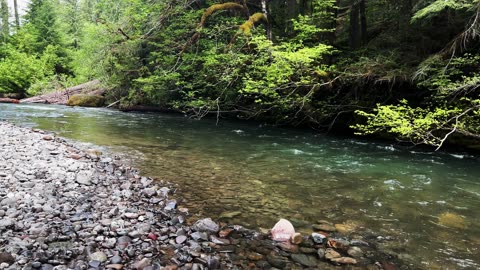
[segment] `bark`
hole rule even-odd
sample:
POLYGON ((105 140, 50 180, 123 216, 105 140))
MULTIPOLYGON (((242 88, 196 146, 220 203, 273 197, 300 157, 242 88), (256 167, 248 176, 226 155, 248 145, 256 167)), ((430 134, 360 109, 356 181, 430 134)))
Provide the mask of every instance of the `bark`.
POLYGON ((7 98, 0 98, 0 103, 19 103, 19 100, 15 99, 7 98))
POLYGON ((14 5, 14 9, 15 19, 15 24, 18 29, 20 26, 20 22, 18 8, 17 0, 15 0, 13 1, 14 5))
POLYGON ((272 40, 272 29, 270 21, 270 15, 268 11, 268 4, 267 0, 261 0, 261 5, 263 14, 264 14, 268 21, 266 25, 267 34, 267 38, 270 40, 272 40))
POLYGON ((293 19, 297 17, 298 13, 298 5, 296 0, 287 0, 286 3, 287 17, 286 19, 287 21, 285 25, 286 25, 285 33, 290 34, 294 33, 293 32, 293 25, 291 21, 293 19))
POLYGON ((366 44, 368 40, 367 27, 366 7, 366 0, 361 0, 359 3, 360 22, 361 28, 361 38, 362 44, 366 44))
POLYGON ((6 41, 10 33, 9 24, 9 20, 8 22, 9 17, 8 6, 6 0, 0 0, 0 6, 1 26, 1 33, 3 41, 6 41))
POLYGON ((356 0, 351 0, 350 19, 350 45, 352 49, 358 49, 360 46, 360 42, 359 11, 359 6, 356 0))

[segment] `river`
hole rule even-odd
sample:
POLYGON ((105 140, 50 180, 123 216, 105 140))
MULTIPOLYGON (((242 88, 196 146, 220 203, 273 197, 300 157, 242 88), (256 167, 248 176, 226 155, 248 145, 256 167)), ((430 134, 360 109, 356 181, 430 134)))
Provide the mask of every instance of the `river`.
POLYGON ((255 229, 269 228, 280 218, 290 219, 298 230, 308 233, 317 220, 329 220, 352 237, 366 238, 375 242, 379 249, 399 257, 409 269, 480 269, 480 157, 464 153, 433 152, 367 140, 328 136, 305 130, 278 128, 240 121, 220 121, 218 125, 214 119, 194 120, 177 115, 144 113, 126 113, 104 109, 73 108, 49 105, 24 105, 0 104, 0 119, 26 126, 52 131, 64 137, 87 143, 124 156, 146 175, 178 183, 181 200, 178 206, 189 208, 194 215, 216 217, 221 220, 255 229))

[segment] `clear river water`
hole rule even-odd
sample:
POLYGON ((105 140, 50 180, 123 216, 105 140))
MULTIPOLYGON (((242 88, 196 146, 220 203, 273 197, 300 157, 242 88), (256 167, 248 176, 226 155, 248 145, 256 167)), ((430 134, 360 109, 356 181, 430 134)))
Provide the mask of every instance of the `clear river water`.
POLYGON ((124 113, 113 110, 77 108, 47 105, 22 105, 0 104, 0 120, 7 120, 18 124, 52 131, 61 136, 100 147, 109 152, 119 153, 126 158, 145 175, 167 180, 179 185, 180 201, 178 206, 189 208, 191 213, 200 216, 208 216, 254 229, 271 228, 279 218, 287 218, 301 231, 308 233, 317 220, 329 220, 345 233, 375 241, 379 249, 399 257, 407 269, 480 269, 480 157, 465 153, 433 152, 367 140, 327 136, 312 131, 276 128, 249 122, 222 121, 217 125, 215 119, 193 120, 177 115, 142 113, 124 113))

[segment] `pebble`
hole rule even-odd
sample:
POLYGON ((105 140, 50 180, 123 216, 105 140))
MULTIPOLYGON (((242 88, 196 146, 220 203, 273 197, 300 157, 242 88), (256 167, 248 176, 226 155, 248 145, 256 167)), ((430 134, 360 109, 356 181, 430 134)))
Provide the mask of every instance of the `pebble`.
POLYGON ((331 259, 332 262, 342 264, 357 264, 357 261, 355 259, 348 257, 341 257, 339 258, 335 258, 331 259))
POLYGON ((107 255, 103 252, 97 252, 90 254, 89 258, 91 259, 89 260, 103 262, 107 261, 107 255))
POLYGON ((318 233, 312 233, 311 235, 314 242, 314 243, 319 244, 323 244, 324 240, 325 242, 326 236, 323 235, 318 233))
POLYGON ((15 259, 10 253, 2 252, 0 254, 0 263, 7 263, 9 265, 13 263, 14 261, 15 263, 15 259))
POLYGON ((214 221, 210 218, 207 218, 199 220, 193 225, 193 229, 200 232, 216 233, 219 231, 219 227, 217 223, 213 222, 214 221))
POLYGON ((110 260, 110 263, 113 264, 119 264, 123 262, 123 261, 122 257, 121 257, 117 255, 113 256, 110 260))
POLYGON ((318 263, 314 257, 308 256, 304 254, 292 254, 291 257, 293 260, 294 261, 303 265, 307 267, 313 267, 317 265, 318 263))
POLYGON ((187 239, 187 237, 183 235, 181 235, 175 238, 177 239, 175 240, 177 244, 183 244, 187 239))
POLYGON ((133 268, 138 270, 142 270, 144 269, 151 264, 151 260, 147 258, 145 258, 137 262, 133 265, 133 268))
POLYGON ((121 270, 122 270, 124 266, 125 265, 119 264, 108 264, 110 265, 106 265, 107 270, 108 269, 121 270))
POLYGON ((352 246, 354 247, 350 247, 347 252, 348 255, 355 258, 363 257, 364 253, 363 253, 362 249, 356 246, 352 246))
POLYGON ((303 239, 302 235, 300 234, 302 233, 295 233, 291 236, 290 241, 293 245, 294 244, 298 245, 302 243, 303 239))
POLYGON ((325 251, 324 255, 326 259, 331 260, 335 258, 340 258, 341 256, 341 254, 334 250, 330 248, 329 248, 325 251))

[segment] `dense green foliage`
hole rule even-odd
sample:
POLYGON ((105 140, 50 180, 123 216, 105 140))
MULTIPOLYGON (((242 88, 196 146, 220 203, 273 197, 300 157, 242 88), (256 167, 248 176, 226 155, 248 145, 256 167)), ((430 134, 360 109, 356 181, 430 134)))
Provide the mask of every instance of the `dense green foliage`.
POLYGON ((177 110, 199 118, 208 114, 265 120, 276 124, 307 125, 321 129, 353 127, 357 134, 390 133, 402 140, 439 146, 452 134, 478 138, 480 133, 479 105, 480 61, 480 0, 460 0, 367 1, 327 0, 275 1, 257 0, 226 2, 209 1, 137 0, 32 0, 20 26, 13 27, 13 17, 9 21, 5 3, 0 1, 1 29, 0 70, 0 92, 32 95, 99 78, 109 90, 107 94, 108 101, 121 100, 122 108, 142 104, 177 110))

